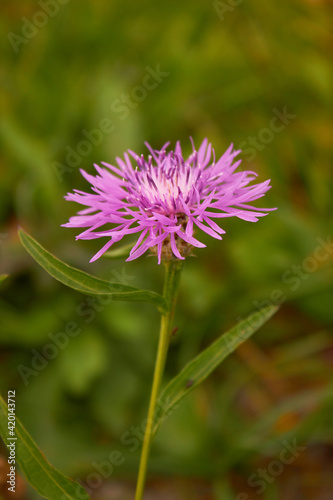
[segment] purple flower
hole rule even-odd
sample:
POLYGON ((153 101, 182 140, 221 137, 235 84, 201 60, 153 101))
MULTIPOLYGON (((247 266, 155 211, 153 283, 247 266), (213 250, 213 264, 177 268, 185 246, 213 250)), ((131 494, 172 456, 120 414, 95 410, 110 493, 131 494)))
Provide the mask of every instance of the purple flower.
POLYGON ((187 159, 183 158, 180 142, 177 143, 174 151, 167 151, 168 142, 159 150, 154 150, 146 143, 147 147, 151 154, 147 160, 130 150, 124 154, 124 160, 116 158, 118 166, 102 163, 107 169, 94 165, 99 175, 93 176, 81 170, 82 175, 91 183, 94 194, 75 190, 64 198, 77 202, 87 207, 69 220, 65 227, 87 228, 76 239, 93 239, 101 237, 109 237, 108 241, 89 262, 95 261, 115 243, 121 240, 124 236, 135 233, 140 233, 139 237, 132 249, 127 261, 134 260, 150 249, 158 255, 158 264, 162 258, 176 257, 182 259, 189 254, 192 246, 201 248, 206 246, 194 237, 195 226, 217 239, 222 239, 221 234, 225 233, 213 219, 217 219, 234 216, 254 223, 269 210, 253 207, 249 203, 263 196, 270 188, 270 180, 248 186, 257 176, 256 172, 248 171, 235 172, 242 160, 233 161, 240 151, 233 151, 232 144, 218 161, 215 161, 215 152, 205 138, 197 152, 192 141, 193 151, 187 159), (130 157, 134 159, 135 167, 133 168, 130 157))

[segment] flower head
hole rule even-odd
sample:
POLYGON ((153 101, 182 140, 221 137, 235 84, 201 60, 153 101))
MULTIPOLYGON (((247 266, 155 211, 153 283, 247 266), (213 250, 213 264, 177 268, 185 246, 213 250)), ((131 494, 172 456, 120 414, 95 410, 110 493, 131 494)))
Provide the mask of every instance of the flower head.
POLYGON ((140 233, 139 237, 132 249, 127 261, 136 259, 150 249, 157 254, 159 264, 161 259, 175 257, 182 260, 189 253, 192 246, 201 248, 206 246, 194 237, 195 226, 215 238, 222 239, 221 234, 225 233, 213 219, 217 219, 234 216, 248 221, 255 222, 268 211, 273 209, 261 209, 248 205, 252 201, 262 197, 270 188, 270 180, 255 184, 249 185, 257 176, 256 172, 248 171, 235 172, 242 160, 233 161, 241 150, 233 150, 232 143, 220 159, 215 162, 215 152, 205 138, 197 152, 192 141, 193 150, 189 157, 184 159, 179 141, 173 151, 167 151, 168 142, 159 150, 153 150, 149 144, 146 145, 151 154, 147 160, 130 150, 124 154, 124 160, 116 157, 117 167, 103 162, 106 169, 95 165, 98 175, 93 176, 81 170, 82 175, 91 183, 93 194, 75 190, 64 198, 77 202, 87 207, 69 220, 65 227, 87 228, 76 239, 93 239, 101 237, 109 237, 108 241, 90 261, 96 260, 114 244, 129 234, 140 233), (131 156, 135 164, 134 168, 131 162, 131 156))

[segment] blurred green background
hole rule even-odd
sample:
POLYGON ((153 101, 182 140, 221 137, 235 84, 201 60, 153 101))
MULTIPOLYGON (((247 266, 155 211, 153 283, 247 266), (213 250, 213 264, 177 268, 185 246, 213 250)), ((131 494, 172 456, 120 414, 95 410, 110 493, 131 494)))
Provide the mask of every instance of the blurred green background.
MULTIPOLYGON (((132 436, 145 420, 157 341, 158 315, 151 305, 114 303, 106 307, 68 289, 49 277, 25 252, 16 236, 19 224, 58 257, 97 276, 161 291, 164 271, 152 257, 130 262, 101 260, 89 265, 89 259, 102 246, 100 241, 74 242, 76 231, 59 227, 79 208, 62 197, 74 188, 89 189, 78 168, 94 173, 93 162, 111 162, 128 148, 145 154, 144 140, 159 148, 164 142, 181 140, 184 151, 190 152, 190 135, 197 145, 207 136, 219 157, 232 142, 243 150, 243 168, 257 170, 260 180, 272 178, 272 187, 261 206, 278 206, 278 210, 254 224, 238 220, 222 220, 226 233, 222 242, 200 235, 207 247, 186 261, 175 324, 179 329, 172 341, 165 377, 168 381, 207 344, 261 304, 286 299, 277 315, 223 364, 205 384, 192 393, 164 425, 152 449, 146 499, 305 499, 328 500, 333 492, 333 388, 332 157, 332 52, 332 4, 329 0, 239 1, 128 2, 57 0, 37 2, 20 0, 1 2, 1 17, 0 218, 1 272, 11 275, 0 291, 0 390, 5 395, 8 389, 17 389, 17 414, 53 465, 84 482, 113 449, 121 452, 126 459, 93 492, 95 499, 130 499, 140 456, 132 436), (49 337, 63 331, 69 321, 75 322, 82 331, 45 363, 45 347, 52 342, 49 337), (305 448, 289 465, 273 466, 286 442, 295 443, 305 448), (268 479, 258 481, 259 469, 268 469, 268 479), (155 82, 146 76, 161 71, 155 82), (22 367, 35 370, 22 377, 22 367), (102 136, 89 132, 105 127, 102 136)), ((15 499, 39 498, 22 481, 15 499)), ((2 483, 1 497, 11 497, 2 483)))

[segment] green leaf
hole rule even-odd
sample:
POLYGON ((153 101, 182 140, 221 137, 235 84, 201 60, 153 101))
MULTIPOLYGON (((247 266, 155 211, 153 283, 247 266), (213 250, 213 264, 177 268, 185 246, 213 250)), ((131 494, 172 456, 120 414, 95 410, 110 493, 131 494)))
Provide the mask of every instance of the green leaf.
POLYGON ((130 243, 108 251, 101 256, 111 259, 115 259, 127 257, 129 256, 129 253, 135 243, 134 242, 130 243))
POLYGON ((8 275, 0 275, 0 286, 2 285, 4 281, 8 278, 8 275))
POLYGON ((56 279, 69 287, 88 295, 105 295, 112 296, 112 300, 123 301, 135 301, 148 302, 154 304, 164 313, 166 306, 164 298, 160 295, 154 292, 140 289, 118 283, 113 283, 97 278, 70 266, 61 261, 47 251, 35 240, 20 228, 19 235, 22 243, 25 248, 36 261, 52 276, 56 279))
POLYGON ((226 333, 220 337, 188 364, 184 368, 167 386, 160 395, 159 399, 158 408, 155 415, 155 423, 154 434, 157 431, 161 423, 172 410, 179 402, 184 397, 211 374, 225 358, 247 339, 275 314, 279 307, 271 305, 263 308, 247 317, 226 333))
MULTIPOLYGON (((51 500, 76 500, 79 498, 83 500, 89 500, 89 496, 79 484, 68 478, 49 464, 35 443, 16 417, 14 432, 17 439, 11 442, 15 442, 15 448, 16 460, 27 480, 36 491, 44 498, 51 500)), ((6 446, 10 443, 8 432, 8 409, 6 403, 0 395, 0 434, 6 446)))

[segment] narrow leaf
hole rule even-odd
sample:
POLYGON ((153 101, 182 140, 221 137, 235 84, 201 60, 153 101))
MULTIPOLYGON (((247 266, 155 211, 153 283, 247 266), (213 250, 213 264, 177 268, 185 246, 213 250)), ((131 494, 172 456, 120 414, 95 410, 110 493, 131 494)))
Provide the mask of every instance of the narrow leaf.
POLYGON ((97 278, 66 264, 58 259, 46 250, 35 240, 20 228, 19 235, 22 243, 25 248, 36 261, 52 276, 56 279, 69 287, 89 295, 111 295, 113 300, 122 301, 135 301, 148 302, 154 304, 163 312, 166 307, 164 298, 160 295, 154 292, 137 288, 119 283, 113 283, 97 278))
POLYGON ((184 397, 211 374, 225 358, 247 339, 275 314, 279 307, 273 305, 265 307, 249 316, 219 338, 189 363, 183 369, 167 386, 163 391, 159 399, 158 408, 155 417, 155 424, 154 433, 157 431, 161 423, 171 411, 178 403, 184 397))
POLYGON ((8 409, 6 403, 0 395, 0 434, 6 446, 15 442, 15 450, 16 460, 27 480, 36 491, 44 498, 51 500, 77 500, 78 498, 82 500, 89 500, 89 496, 85 491, 82 486, 65 476, 59 471, 51 466, 47 461, 35 443, 17 418, 15 418, 15 426, 13 429, 14 436, 9 435, 8 422, 8 409), (16 437, 16 441, 11 438, 16 437))

